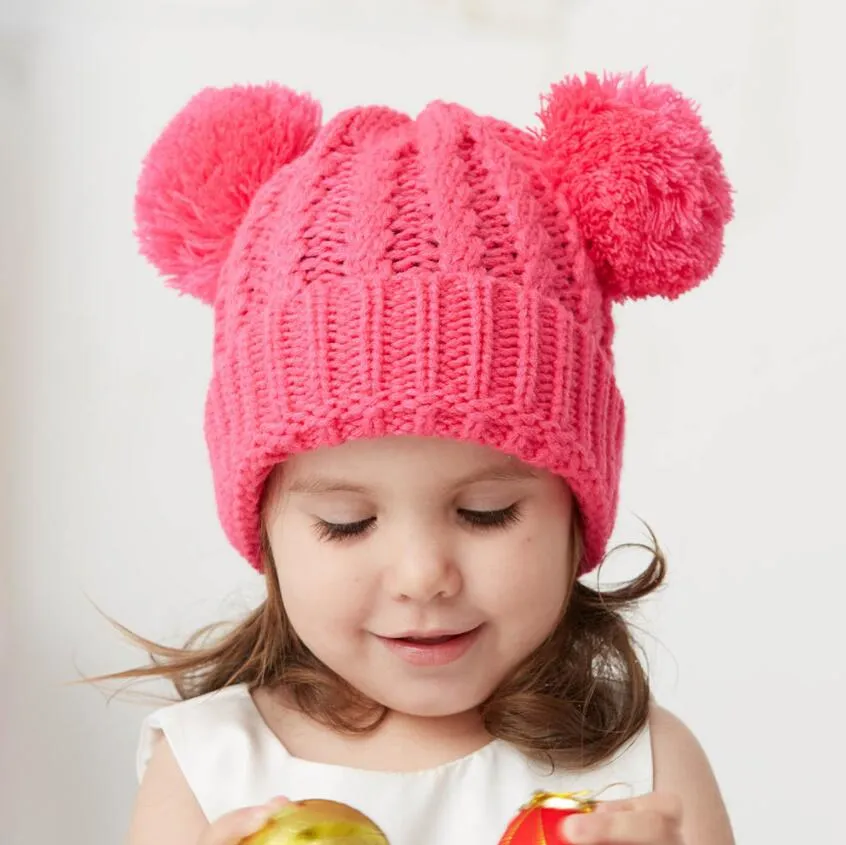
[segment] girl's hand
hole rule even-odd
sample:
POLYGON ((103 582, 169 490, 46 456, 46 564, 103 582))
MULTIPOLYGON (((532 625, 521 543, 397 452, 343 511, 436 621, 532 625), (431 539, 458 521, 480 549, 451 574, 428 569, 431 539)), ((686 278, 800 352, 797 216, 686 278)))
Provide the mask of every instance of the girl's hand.
POLYGON ((563 841, 575 845, 684 845, 681 832, 682 806, 679 798, 669 793, 654 792, 637 798, 598 803, 595 812, 570 816, 562 824, 563 841))
POLYGON ((197 845, 238 845, 243 839, 259 830, 275 812, 288 803, 288 799, 281 797, 273 800, 262 806, 243 808, 227 814, 217 820, 203 833, 197 845))

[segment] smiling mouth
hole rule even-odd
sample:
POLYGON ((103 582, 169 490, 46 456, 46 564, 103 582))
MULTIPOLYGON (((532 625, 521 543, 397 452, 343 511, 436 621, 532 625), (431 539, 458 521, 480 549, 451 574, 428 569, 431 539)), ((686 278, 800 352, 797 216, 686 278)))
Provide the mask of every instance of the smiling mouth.
POLYGON ((466 636, 475 632, 478 628, 473 628, 460 631, 446 633, 420 634, 409 634, 385 638, 398 642, 403 642, 415 645, 426 646, 431 646, 443 644, 466 636))
POLYGON ((434 645, 450 641, 462 635, 463 634, 449 634, 451 635, 446 635, 431 637, 401 637, 396 639, 406 642, 417 644, 434 645))
POLYGON ((412 666, 432 667, 445 666, 458 660, 471 650, 478 639, 482 626, 476 628, 454 632, 409 633, 396 637, 378 637, 393 654, 412 666))

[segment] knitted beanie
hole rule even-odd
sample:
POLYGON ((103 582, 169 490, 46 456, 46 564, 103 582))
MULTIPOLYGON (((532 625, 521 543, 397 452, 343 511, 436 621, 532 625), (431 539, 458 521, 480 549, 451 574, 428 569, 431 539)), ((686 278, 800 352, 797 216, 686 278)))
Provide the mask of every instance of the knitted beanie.
POLYGON ((172 286, 214 308, 213 368, 205 409, 205 429, 220 519, 230 543, 260 570, 260 502, 269 471, 294 453, 356 439, 398 434, 456 438, 490 446, 565 478, 577 500, 584 527, 583 574, 601 562, 615 521, 624 437, 624 404, 614 378, 612 305, 653 295, 674 299, 710 276, 722 256, 724 226, 733 216, 731 192, 717 152, 692 103, 670 87, 650 84, 643 74, 564 79, 541 98, 539 128, 521 129, 455 104, 434 100, 414 118, 384 106, 350 108, 324 123, 317 101, 275 83, 202 90, 170 121, 145 157, 134 207, 141 250, 172 286))

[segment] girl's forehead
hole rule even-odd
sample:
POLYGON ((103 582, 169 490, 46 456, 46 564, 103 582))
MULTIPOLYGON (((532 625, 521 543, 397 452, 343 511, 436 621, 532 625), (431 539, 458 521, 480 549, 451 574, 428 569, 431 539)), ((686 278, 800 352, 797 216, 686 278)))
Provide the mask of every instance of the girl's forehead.
POLYGON ((529 478, 541 475, 541 471, 533 469, 516 458, 499 450, 479 444, 455 439, 430 438, 413 436, 386 436, 374 439, 352 440, 336 446, 326 447, 292 456, 280 470, 284 479, 284 486, 289 488, 299 486, 306 480, 326 478, 344 478, 363 482, 407 475, 419 476, 423 472, 428 479, 448 481, 476 475, 492 479, 529 478))

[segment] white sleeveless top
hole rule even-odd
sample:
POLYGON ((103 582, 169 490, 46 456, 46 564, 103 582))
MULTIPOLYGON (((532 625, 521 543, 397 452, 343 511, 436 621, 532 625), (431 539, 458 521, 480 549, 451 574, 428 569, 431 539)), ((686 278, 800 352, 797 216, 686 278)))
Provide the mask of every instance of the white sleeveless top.
POLYGON ((421 845, 463 843, 467 845, 496 845, 514 814, 535 790, 565 792, 607 789, 602 798, 630 797, 651 791, 653 783, 651 739, 648 726, 608 763, 585 772, 549 774, 549 767, 535 763, 504 741, 494 740, 474 753, 437 767, 414 772, 380 772, 307 761, 290 755, 258 712, 247 686, 240 684, 153 711, 144 721, 137 755, 137 772, 140 780, 147 766, 157 734, 163 733, 198 803, 210 821, 236 808, 261 804, 280 794, 292 799, 321 798, 345 802, 369 816, 384 831, 391 845, 421 845))

